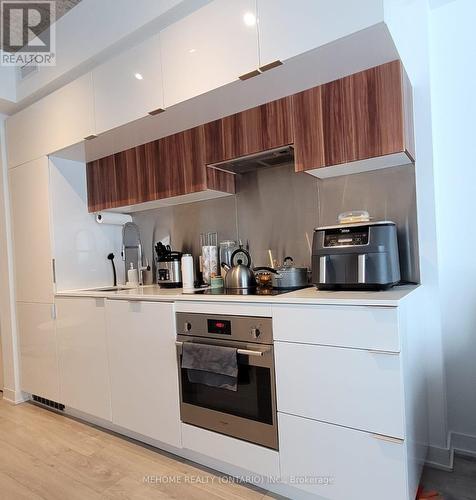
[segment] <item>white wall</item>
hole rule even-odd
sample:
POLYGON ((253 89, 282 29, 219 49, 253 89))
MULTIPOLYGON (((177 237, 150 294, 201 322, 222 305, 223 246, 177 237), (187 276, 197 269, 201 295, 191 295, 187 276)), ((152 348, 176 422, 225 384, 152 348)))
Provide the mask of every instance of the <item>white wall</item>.
POLYGON ((421 335, 425 336, 427 344, 426 362, 427 363, 429 390, 428 399, 430 420, 429 439, 431 446, 437 449, 445 449, 447 444, 446 411, 446 388, 443 358, 439 304, 438 262, 433 162, 429 47, 429 8, 427 0, 385 0, 385 19, 413 86, 416 148, 416 163, 415 167, 417 198, 417 209, 420 251, 420 265, 421 279, 425 292, 426 304, 422 312, 421 335))
POLYGON ((4 116, 0 115, 0 327, 2 346, 4 386, 4 398, 11 401, 21 401, 21 395, 19 381, 18 351, 17 344, 14 287, 13 264, 13 253, 11 235, 10 215, 8 191, 6 154, 5 149, 4 116))
POLYGON ((476 132, 475 118, 476 114, 476 68, 474 64, 476 53, 476 35, 474 25, 476 17, 476 2, 472 0, 455 0, 441 5, 431 12, 431 57, 435 172, 437 204, 439 267, 443 340, 447 377, 449 431, 476 436, 476 233, 472 226, 476 202, 476 166, 474 149, 476 132))
POLYGON ((53 238, 53 253, 56 263, 56 285, 58 291, 105 286, 113 286, 113 275, 111 263, 107 258, 108 253, 114 252, 119 284, 124 281, 124 266, 121 258, 122 236, 122 226, 97 225, 94 215, 88 213, 86 176, 86 168, 84 163, 52 157, 50 157, 50 183, 53 238))
MULTIPOLYGON (((8 66, 0 66, 0 107, 8 110, 9 106, 16 102, 16 81, 15 70, 16 68, 8 66)), ((3 52, 0 49, 0 58, 3 52)))

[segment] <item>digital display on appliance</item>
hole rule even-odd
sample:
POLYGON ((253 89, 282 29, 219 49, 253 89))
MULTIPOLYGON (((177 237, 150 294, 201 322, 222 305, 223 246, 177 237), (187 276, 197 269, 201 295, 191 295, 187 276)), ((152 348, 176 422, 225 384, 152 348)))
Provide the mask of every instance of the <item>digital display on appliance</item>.
POLYGON ((208 333, 223 335, 231 335, 231 321, 227 320, 207 319, 208 327, 208 333))
POLYGON ((361 227, 349 228, 349 227, 326 230, 324 237, 324 247, 350 246, 365 245, 369 244, 369 227, 361 227))

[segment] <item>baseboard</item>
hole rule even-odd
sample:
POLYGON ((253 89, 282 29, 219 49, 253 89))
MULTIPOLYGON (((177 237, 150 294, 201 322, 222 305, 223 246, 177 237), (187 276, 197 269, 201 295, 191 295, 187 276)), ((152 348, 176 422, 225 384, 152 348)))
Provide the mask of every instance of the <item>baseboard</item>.
POLYGON ((30 399, 30 395, 21 391, 17 391, 6 388, 4 388, 3 391, 3 400, 7 401, 9 403, 14 404, 18 404, 23 403, 29 400, 30 399))
POLYGON ((453 464, 454 454, 452 448, 442 448, 431 446, 429 446, 426 460, 425 465, 435 468, 441 469, 447 471, 453 471, 453 464))
POLYGON ((467 435, 462 433, 451 432, 451 447, 453 451, 459 454, 470 455, 468 456, 476 457, 476 436, 467 435))
POLYGON ((425 465, 436 468, 448 471, 453 471, 454 453, 467 456, 476 457, 476 436, 469 435, 452 431, 450 431, 448 440, 449 446, 446 448, 442 448, 429 446, 425 465))

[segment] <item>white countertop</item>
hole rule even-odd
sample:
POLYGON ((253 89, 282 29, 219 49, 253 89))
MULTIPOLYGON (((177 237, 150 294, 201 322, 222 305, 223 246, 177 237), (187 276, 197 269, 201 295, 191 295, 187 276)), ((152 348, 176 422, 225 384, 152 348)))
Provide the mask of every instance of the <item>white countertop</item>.
POLYGON ((408 285, 398 286, 386 291, 320 291, 312 287, 275 296, 257 295, 227 295, 197 294, 183 293, 181 289, 164 289, 154 285, 115 291, 100 291, 96 289, 62 291, 56 293, 56 297, 92 297, 119 300, 130 300, 177 302, 181 301, 190 302, 212 302, 270 304, 339 305, 371 306, 396 307, 405 297, 418 288, 418 285, 408 285))

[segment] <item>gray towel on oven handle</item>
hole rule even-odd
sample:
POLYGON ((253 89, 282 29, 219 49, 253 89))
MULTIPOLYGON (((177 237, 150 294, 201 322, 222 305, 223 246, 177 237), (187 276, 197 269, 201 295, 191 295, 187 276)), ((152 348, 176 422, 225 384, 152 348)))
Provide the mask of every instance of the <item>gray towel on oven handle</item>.
POLYGON ((238 363, 237 360, 237 349, 228 347, 211 345, 189 342, 184 342, 182 349, 182 360, 181 364, 182 368, 187 369, 188 378, 190 382, 235 391, 237 390, 238 363))

